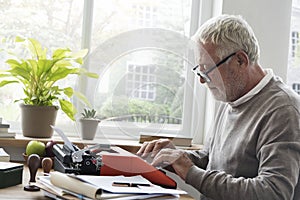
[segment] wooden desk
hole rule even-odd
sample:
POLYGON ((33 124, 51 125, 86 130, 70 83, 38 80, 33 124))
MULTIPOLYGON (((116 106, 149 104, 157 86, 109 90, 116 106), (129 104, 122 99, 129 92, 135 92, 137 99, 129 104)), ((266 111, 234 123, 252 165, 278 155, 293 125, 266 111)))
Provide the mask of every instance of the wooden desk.
MULTIPOLYGON (((45 143, 51 140, 53 140, 57 142, 58 143, 63 143, 63 141, 60 136, 55 135, 51 137, 53 138, 33 138, 25 137, 20 134, 17 134, 15 138, 0 138, 0 147, 4 148, 10 155, 11 153, 11 158, 13 161, 21 161, 23 160, 22 156, 20 160, 20 158, 15 158, 14 154, 17 153, 21 156, 24 151, 25 153, 25 149, 27 144, 30 140, 37 140, 45 143)), ((141 144, 136 140, 127 140, 121 139, 123 140, 111 139, 105 139, 105 141, 109 144, 118 146, 130 152, 134 153, 138 151, 142 144, 141 144)), ((77 145, 81 149, 88 145, 98 144, 103 142, 103 139, 102 139, 97 138, 92 141, 90 140, 83 140, 78 137, 69 137, 69 138, 73 144, 77 145)), ((194 150, 202 148, 202 147, 203 146, 194 144, 192 147, 179 147, 185 149, 194 150)))
MULTIPOLYGON (((24 191, 23 188, 24 186, 28 185, 28 182, 30 178, 29 175, 29 171, 27 167, 28 166, 24 166, 23 175, 23 183, 16 186, 8 187, 9 188, 0 189, 0 199, 17 200, 29 199, 32 200, 49 200, 49 198, 45 197, 44 198, 43 192, 42 190, 37 192, 32 192, 24 191)), ((187 195, 181 195, 180 198, 180 200, 193 200, 193 198, 187 195)), ((39 171, 38 170, 37 175, 42 175, 42 171, 40 168, 39 171)), ((155 198, 158 199, 160 198, 155 198)))
MULTIPOLYGON (((42 200, 48 200, 49 198, 44 197, 43 192, 41 191, 36 192, 32 192, 24 191, 23 187, 27 185, 28 185, 29 179, 30 179, 29 170, 26 165, 25 167, 24 165, 23 174, 22 184, 6 188, 0 189, 0 199, 7 199, 11 200, 13 199, 18 200, 23 199, 42 200)), ((38 175, 42 175, 42 171, 40 168, 37 174, 38 175)))

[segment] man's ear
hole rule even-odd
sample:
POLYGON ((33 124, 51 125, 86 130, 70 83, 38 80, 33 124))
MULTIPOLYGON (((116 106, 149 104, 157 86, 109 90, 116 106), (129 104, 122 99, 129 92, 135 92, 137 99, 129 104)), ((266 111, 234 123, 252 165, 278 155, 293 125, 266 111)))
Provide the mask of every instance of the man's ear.
POLYGON ((241 66, 243 65, 248 66, 249 62, 249 60, 248 55, 243 51, 241 51, 237 53, 237 60, 239 65, 241 66))
POLYGON ((238 57, 238 61, 239 65, 242 65, 243 63, 243 61, 240 57, 239 55, 238 57))

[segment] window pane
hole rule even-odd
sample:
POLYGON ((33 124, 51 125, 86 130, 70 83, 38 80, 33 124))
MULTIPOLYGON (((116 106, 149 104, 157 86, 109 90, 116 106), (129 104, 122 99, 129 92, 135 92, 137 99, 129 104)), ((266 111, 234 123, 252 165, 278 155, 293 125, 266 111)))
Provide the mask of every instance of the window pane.
MULTIPOLYGON (((187 61, 183 54, 178 54, 177 52, 181 45, 178 39, 171 35, 179 35, 182 37, 189 37, 191 6, 191 0, 182 1, 174 0, 167 1, 161 0, 152 1, 144 0, 115 0, 111 1, 97 0, 94 7, 94 20, 92 38, 92 53, 90 56, 90 68, 94 71, 99 71, 101 80, 97 84, 95 93, 90 93, 90 98, 92 98, 98 112, 103 119, 113 118, 127 121, 123 116, 128 116, 128 122, 131 115, 138 116, 144 120, 140 120, 137 116, 135 123, 151 123, 148 119, 158 116, 164 116, 167 118, 178 118, 181 122, 183 111, 183 101, 185 78, 188 69, 192 68, 187 61), (172 41, 172 47, 167 46, 169 41, 172 41), (163 43, 167 44, 162 47, 163 43), (160 40, 164 42, 156 42, 160 40)), ((181 123, 175 124, 169 123, 165 127, 171 126, 176 129, 181 128, 181 123)), ((153 122, 160 124, 162 120, 153 122)), ((164 120, 166 123, 173 120, 164 120)))
POLYGON ((300 11, 299 13, 300 5, 300 1, 298 0, 293 0, 292 7, 291 27, 290 44, 289 60, 288 65, 289 63, 287 74, 287 82, 299 95, 300 93, 299 87, 300 83, 300 32, 300 11))
MULTIPOLYGON (((41 42, 41 44, 51 49, 59 47, 67 47, 75 51, 80 49, 82 16, 83 1, 79 0, 42 0, 44 1, 36 0, 19 1, 11 0, 0 1, 1 26, 0 33, 0 38, 10 38, 11 40, 15 38, 15 36, 30 37, 36 39, 41 42)), ((20 112, 18 104, 13 101, 22 97, 23 97, 23 92, 19 85, 11 85, 0 88, 0 116, 6 120, 20 122, 20 112)), ((66 125, 70 126, 71 121, 66 115, 59 111, 56 125, 61 127, 66 125)), ((75 76, 70 78, 59 83, 70 86, 75 86, 77 81, 75 76)), ((0 58, 0 66, 4 66, 5 59, 1 53, 0 58)), ((13 48, 13 46, 8 46, 9 48, 13 48)), ((19 126, 17 122, 15 126, 19 126)))

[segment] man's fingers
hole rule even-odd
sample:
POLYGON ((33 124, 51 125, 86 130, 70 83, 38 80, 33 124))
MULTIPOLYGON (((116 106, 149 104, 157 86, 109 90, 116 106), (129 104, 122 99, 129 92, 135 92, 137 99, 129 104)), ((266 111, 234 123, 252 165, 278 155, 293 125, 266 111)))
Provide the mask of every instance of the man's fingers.
POLYGON ((171 165, 176 159, 172 153, 173 150, 169 149, 162 149, 155 157, 151 164, 151 165, 156 166, 164 167, 168 165, 171 165))
POLYGON ((144 142, 141 147, 136 154, 144 158, 148 156, 150 152, 151 153, 153 151, 153 147, 155 146, 156 141, 153 141, 149 142, 144 142))
POLYGON ((148 156, 148 154, 152 152, 155 145, 157 141, 155 140, 150 142, 149 142, 145 148, 144 153, 143 152, 142 157, 144 157, 148 156))
POLYGON ((154 158, 152 163, 150 164, 156 167, 162 167, 166 169, 170 169, 171 171, 176 173, 178 175, 184 180, 186 179, 187 174, 190 169, 194 164, 193 163, 190 159, 187 153, 183 150, 177 149, 178 150, 170 149, 162 149, 154 158))
POLYGON ((152 165, 156 167, 164 167, 168 165, 170 165, 170 163, 166 160, 168 160, 168 156, 166 155, 164 155, 158 154, 154 159, 151 164, 152 165))
POLYGON ((147 145, 148 145, 148 142, 144 142, 141 147, 136 154, 140 156, 143 154, 145 150, 147 145))
POLYGON ((153 148, 153 150, 151 156, 151 157, 155 157, 159 151, 165 147, 169 141, 167 141, 163 139, 159 139, 155 144, 153 148))
POLYGON ((136 154, 142 157, 143 158, 148 157, 149 153, 150 155, 149 159, 150 158, 154 158, 158 152, 164 148, 171 148, 175 149, 175 147, 169 139, 158 139, 160 140, 155 140, 148 142, 144 142, 143 144, 136 154))
POLYGON ((151 164, 153 164, 155 166, 160 166, 158 165, 163 164, 164 166, 169 165, 171 165, 179 159, 184 153, 185 152, 181 150, 167 149, 162 149, 156 156, 151 164))

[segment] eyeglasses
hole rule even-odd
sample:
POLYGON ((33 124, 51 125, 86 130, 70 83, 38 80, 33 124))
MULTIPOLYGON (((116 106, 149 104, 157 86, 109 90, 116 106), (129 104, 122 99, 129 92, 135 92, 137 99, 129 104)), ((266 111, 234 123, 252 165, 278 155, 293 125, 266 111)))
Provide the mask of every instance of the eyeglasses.
POLYGON ((205 64, 204 67, 205 70, 203 71, 200 70, 200 65, 195 66, 192 70, 196 75, 202 77, 200 78, 204 79, 204 81, 208 83, 212 81, 211 80, 209 76, 208 75, 209 73, 227 61, 230 57, 234 56, 237 52, 235 52, 231 54, 220 61, 220 62, 213 66, 209 68, 206 68, 205 64))

